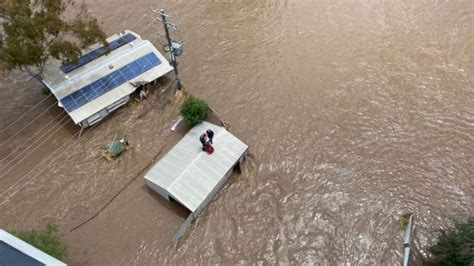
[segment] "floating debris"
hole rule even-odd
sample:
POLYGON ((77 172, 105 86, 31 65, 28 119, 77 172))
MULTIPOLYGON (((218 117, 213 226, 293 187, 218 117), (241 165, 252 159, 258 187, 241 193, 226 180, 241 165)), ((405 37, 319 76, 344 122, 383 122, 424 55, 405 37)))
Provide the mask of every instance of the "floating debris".
POLYGON ((112 161, 121 154, 128 149, 129 144, 127 140, 124 138, 117 140, 114 137, 114 140, 105 146, 106 150, 102 153, 102 157, 105 159, 110 162, 112 161))
POLYGON ((175 120, 170 129, 173 132, 175 132, 180 123, 183 121, 184 117, 180 116, 177 116, 179 117, 175 120))

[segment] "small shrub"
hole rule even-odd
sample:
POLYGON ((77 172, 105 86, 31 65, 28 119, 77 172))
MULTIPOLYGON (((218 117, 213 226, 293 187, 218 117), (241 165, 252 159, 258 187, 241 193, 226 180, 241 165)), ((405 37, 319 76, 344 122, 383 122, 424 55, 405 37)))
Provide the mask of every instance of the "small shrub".
POLYGON ((34 246, 40 250, 60 260, 63 259, 66 254, 66 246, 65 242, 61 238, 58 231, 58 226, 55 224, 48 224, 45 229, 41 230, 17 231, 10 232, 17 237, 30 244, 34 246))
POLYGON ((207 103, 200 99, 193 97, 188 97, 183 103, 181 107, 181 113, 185 120, 192 125, 195 125, 201 122, 207 118, 209 111, 209 107, 207 103))
POLYGON ((427 249, 433 255, 432 262, 435 265, 473 265, 474 261, 474 216, 470 216, 464 223, 456 223, 454 229, 444 230, 440 230, 438 237, 438 242, 427 249))

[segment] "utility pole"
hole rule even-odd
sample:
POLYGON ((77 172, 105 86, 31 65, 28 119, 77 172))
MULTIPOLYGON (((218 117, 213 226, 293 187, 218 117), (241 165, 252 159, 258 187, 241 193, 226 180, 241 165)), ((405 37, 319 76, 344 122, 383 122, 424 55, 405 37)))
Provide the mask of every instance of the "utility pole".
POLYGON ((182 89, 182 85, 179 76, 178 66, 176 58, 182 54, 183 50, 183 46, 182 42, 173 40, 170 36, 170 25, 173 31, 177 31, 177 26, 167 21, 169 15, 167 15, 163 9, 156 9, 154 8, 150 10, 156 14, 157 14, 161 17, 153 19, 162 22, 164 27, 164 33, 158 33, 158 35, 167 38, 167 49, 169 53, 170 57, 171 65, 173 66, 177 85, 178 90, 182 89))

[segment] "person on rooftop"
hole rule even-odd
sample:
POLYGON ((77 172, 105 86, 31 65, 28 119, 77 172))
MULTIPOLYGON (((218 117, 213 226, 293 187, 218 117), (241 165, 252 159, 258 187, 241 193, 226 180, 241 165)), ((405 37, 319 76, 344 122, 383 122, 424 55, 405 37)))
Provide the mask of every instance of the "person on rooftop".
POLYGON ((199 139, 202 144, 202 150, 205 151, 207 146, 209 145, 208 140, 208 138, 206 132, 204 132, 200 137, 200 139, 199 139))
POLYGON ((209 140, 210 144, 214 144, 213 143, 214 132, 210 129, 209 128, 206 132, 206 134, 209 140))

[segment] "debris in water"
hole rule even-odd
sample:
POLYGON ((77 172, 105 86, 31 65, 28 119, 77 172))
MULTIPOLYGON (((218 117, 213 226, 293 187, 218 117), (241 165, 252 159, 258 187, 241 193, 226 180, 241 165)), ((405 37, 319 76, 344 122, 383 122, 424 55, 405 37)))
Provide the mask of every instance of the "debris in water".
POLYGON ((180 116, 178 116, 178 117, 172 125, 170 129, 173 132, 175 132, 180 123, 183 121, 184 117, 180 116))
POLYGON ((106 149, 102 154, 102 158, 103 158, 110 162, 112 161, 121 154, 128 149, 129 144, 127 140, 124 138, 118 140, 117 141, 115 137, 112 142, 108 143, 105 147, 106 149))
POLYGON ((399 226, 401 230, 405 230, 405 229, 409 222, 410 215, 412 215, 412 213, 407 213, 403 214, 401 218, 399 220, 399 226))

